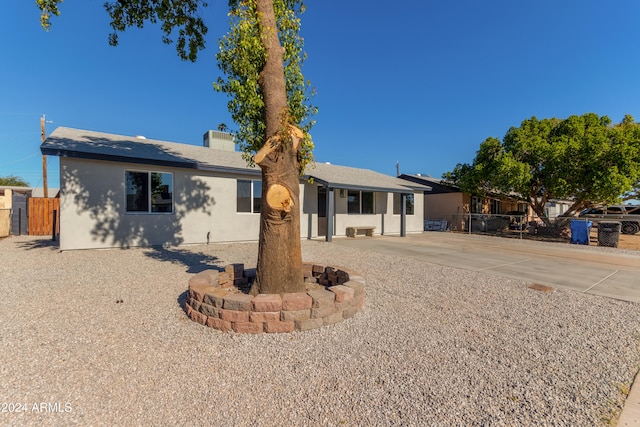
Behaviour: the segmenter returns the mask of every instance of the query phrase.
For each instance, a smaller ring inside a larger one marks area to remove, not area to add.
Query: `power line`
[[[36,153],[30,155],[26,157],[16,160],[0,164],[0,167],[4,167],[5,166],[14,164],[19,163],[26,160],[30,159],[39,155],[41,153],[36,152]]]

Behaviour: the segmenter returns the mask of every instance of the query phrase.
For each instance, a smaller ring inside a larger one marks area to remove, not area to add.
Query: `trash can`
[[[590,231],[592,226],[592,222],[584,220],[572,219],[570,227],[571,233],[571,243],[574,244],[588,245],[589,241]]]
[[[621,226],[621,222],[600,222],[598,225],[598,246],[614,247],[618,247]]]

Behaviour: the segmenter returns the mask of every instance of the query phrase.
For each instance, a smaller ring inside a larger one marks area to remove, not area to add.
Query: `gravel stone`
[[[362,311],[339,323],[303,332],[252,335],[218,331],[189,320],[185,312],[188,279],[208,268],[222,269],[228,263],[256,264],[257,243],[218,244],[184,247],[59,252],[57,246],[46,239],[25,236],[0,239],[0,404],[25,403],[27,411],[0,413],[0,425],[178,425],[299,426],[424,426],[605,425],[614,421],[640,363],[640,305],[561,289],[546,293],[527,288],[530,283],[314,241],[302,241],[304,259],[318,264],[343,266],[366,277],[366,300]],[[43,402],[45,411],[33,410]]]

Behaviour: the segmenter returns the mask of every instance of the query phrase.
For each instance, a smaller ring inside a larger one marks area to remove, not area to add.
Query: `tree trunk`
[[[266,64],[260,75],[259,84],[264,99],[266,132],[265,138],[266,154],[257,161],[262,170],[262,198],[260,220],[260,230],[256,282],[251,290],[252,294],[278,294],[304,291],[300,234],[299,173],[297,155],[297,144],[292,144],[290,140],[278,140],[279,136],[286,134],[287,100],[283,61],[283,50],[279,41],[272,0],[257,0],[257,11],[262,34],[262,41],[267,54]]]
[[[534,212],[542,221],[546,226],[550,226],[551,224],[550,220],[546,215],[544,208],[546,202],[542,201],[535,193],[532,195],[530,194],[527,199],[528,199],[528,203]]]

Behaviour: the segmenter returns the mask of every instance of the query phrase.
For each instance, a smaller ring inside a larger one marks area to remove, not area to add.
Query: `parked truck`
[[[624,234],[637,234],[640,230],[640,206],[628,205],[621,205],[617,206],[609,206],[597,207],[586,209],[579,214],[579,217],[583,218],[587,218],[595,224],[604,221],[615,221],[621,223],[621,232]]]

